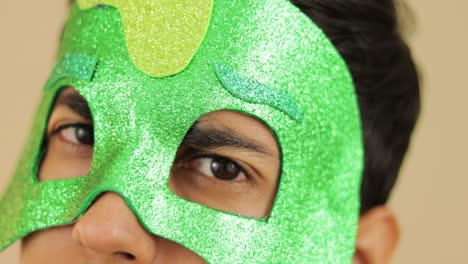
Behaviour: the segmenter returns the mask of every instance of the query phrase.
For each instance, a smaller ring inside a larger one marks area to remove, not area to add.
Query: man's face
[[[291,262],[323,263],[331,261],[346,262],[352,257],[358,212],[359,181],[362,167],[362,148],[358,109],[351,78],[342,59],[321,31],[287,1],[271,0],[253,2],[218,0],[213,5],[187,6],[185,12],[178,13],[180,6],[171,1],[142,1],[135,8],[126,1],[106,1],[119,7],[92,6],[93,1],[82,0],[90,5],[83,8],[74,5],[64,33],[56,67],[47,83],[30,140],[12,183],[0,205],[7,217],[0,220],[0,226],[8,231],[0,236],[0,248],[31,233],[25,242],[24,253],[49,252],[33,245],[42,245],[55,234],[68,236],[55,250],[65,252],[67,248],[84,252],[86,257],[96,258],[96,247],[112,257],[132,259],[140,254],[127,249],[123,244],[137,245],[142,242],[164,241],[156,248],[168,256],[173,249],[182,250],[174,241],[213,263],[283,262],[286,258]],[[159,11],[165,25],[142,22],[140,18],[151,13]],[[177,54],[166,54],[174,45],[187,52],[188,66],[179,62]],[[121,223],[139,231],[117,231]],[[146,254],[156,254],[155,246],[138,246],[138,250],[150,247]],[[110,241],[116,248],[109,250],[100,243]],[[134,233],[148,239],[131,239]],[[99,231],[107,231],[106,235],[95,235]],[[144,53],[145,49],[160,51]]]
[[[268,128],[260,121],[241,113],[230,111],[216,111],[201,117],[190,129],[179,148],[170,175],[169,186],[172,191],[182,198],[220,210],[250,217],[261,218],[267,217],[276,193],[280,164],[280,156],[276,140]],[[199,256],[176,243],[149,233],[145,230],[122,198],[114,193],[103,193],[93,204],[84,215],[71,225],[36,232],[23,240],[22,255],[24,263],[81,263],[96,262],[105,259],[115,263],[127,259],[133,259],[145,263],[192,263],[204,262]],[[66,88],[58,95],[49,119],[44,145],[45,152],[38,175],[40,181],[46,181],[82,177],[88,174],[92,162],[94,141],[92,116],[86,101],[74,88]]]

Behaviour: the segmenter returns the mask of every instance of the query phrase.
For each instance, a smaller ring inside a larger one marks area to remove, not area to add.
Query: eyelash
[[[49,142],[52,137],[56,136],[67,129],[71,128],[80,129],[88,129],[92,131],[93,131],[93,125],[89,124],[81,123],[71,123],[69,124],[65,124],[60,126],[52,131],[50,135],[48,136],[48,140]],[[88,146],[92,144],[77,143],[69,142],[69,140],[63,139],[65,141],[69,144],[75,147]],[[94,137],[93,133],[92,136],[93,137]]]
[[[239,175],[242,173],[249,182],[253,182],[253,177],[248,173],[246,169],[236,161],[231,158],[221,155],[211,153],[207,153],[206,151],[196,148],[192,146],[189,146],[185,156],[188,158],[183,158],[182,161],[183,163],[188,162],[193,162],[197,160],[206,159],[211,159],[212,161],[218,159],[223,159],[231,163],[237,168],[239,169]],[[72,123],[70,124],[64,124],[53,130],[48,138],[48,140],[64,131],[65,130],[71,128],[80,129],[93,129],[93,126],[89,124],[79,123]],[[77,143],[71,142],[69,140],[61,138],[68,144],[73,147],[76,151],[80,151],[83,147],[84,149],[92,144]],[[228,180],[223,180],[216,177],[212,177],[222,181],[230,181]],[[203,175],[203,173],[197,172]],[[211,177],[210,175],[206,177]]]
[[[253,182],[253,177],[248,173],[246,169],[236,161],[226,156],[211,153],[207,153],[206,151],[192,147],[188,147],[187,154],[188,158],[183,159],[182,162],[192,162],[196,160],[206,158],[211,159],[215,159],[219,158],[224,159],[232,163],[238,168],[239,168],[240,172],[244,174],[246,178],[249,182]],[[216,179],[221,181],[223,181],[220,179]]]

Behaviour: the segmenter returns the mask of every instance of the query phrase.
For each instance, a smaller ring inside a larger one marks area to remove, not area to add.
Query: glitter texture
[[[217,75],[221,82],[223,83],[224,87],[236,97],[250,103],[265,104],[277,109],[285,113],[298,122],[302,122],[302,116],[297,105],[291,97],[284,91],[271,88],[264,85],[252,79],[241,76],[227,67],[220,64],[216,64],[215,67]]]
[[[130,35],[125,20],[127,11],[108,6],[83,10],[74,4],[63,36],[58,61],[78,52],[98,60],[92,80],[84,80],[75,76],[60,79],[45,90],[30,137],[11,183],[0,202],[0,249],[36,230],[71,223],[80,216],[100,193],[110,190],[121,195],[147,231],[176,242],[197,253],[210,263],[351,263],[359,210],[359,189],[363,163],[363,152],[358,108],[352,80],[344,62],[325,35],[298,9],[287,0],[261,0],[255,1],[215,0],[210,14],[208,30],[189,65],[178,74],[159,79],[135,66]],[[252,219],[218,211],[180,198],[171,192],[167,184],[172,163],[180,143],[191,126],[202,115],[220,109],[240,111],[259,118],[271,128],[277,138],[282,153],[282,168],[277,196],[268,219]],[[95,138],[94,154],[90,174],[82,178],[37,182],[35,171],[49,112],[58,91],[66,85],[73,86],[88,101],[93,114]],[[301,124],[270,105],[245,101],[234,96],[224,87],[215,72],[215,63],[227,66],[240,76],[246,76],[262,84],[262,88],[272,87],[288,93],[301,111],[303,119]],[[179,59],[177,55],[146,51],[149,46],[142,53],[150,52],[150,60],[161,61]],[[150,29],[151,33],[140,36],[145,43],[151,43],[153,38],[169,38],[159,29]],[[138,14],[137,22],[144,18],[138,5],[128,6],[128,14]],[[191,15],[183,10],[174,14],[182,21],[192,21]],[[189,36],[193,53],[200,40]],[[202,10],[207,10],[211,2],[200,1]],[[179,35],[187,31],[175,26],[174,34]],[[185,54],[180,57],[181,65],[188,63]],[[178,1],[173,1],[171,10],[175,12]],[[151,1],[170,5],[169,1]],[[197,32],[201,30],[201,24],[196,24]],[[187,6],[194,6],[197,1],[192,1]]]
[[[188,65],[195,54],[205,36],[208,27],[213,5],[213,0],[160,0],[156,1],[150,0],[77,0],[79,6],[84,9],[93,8],[102,4],[114,6],[120,11],[129,54],[138,68],[147,74],[154,77],[162,77],[179,73]]]
[[[61,61],[56,64],[52,73],[50,77],[45,86],[45,90],[49,89],[54,84],[59,80],[66,77],[74,77],[84,81],[90,81],[93,75],[97,62],[97,60],[88,56],[80,54],[67,54]]]

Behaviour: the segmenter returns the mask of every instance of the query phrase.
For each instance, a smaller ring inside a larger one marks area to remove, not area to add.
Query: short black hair
[[[365,0],[290,0],[319,26],[332,42],[346,62],[353,78],[358,99],[361,117],[363,136],[365,160],[361,189],[361,214],[376,206],[385,204],[394,185],[420,111],[420,97],[418,73],[410,51],[401,34],[397,17],[397,9],[394,0],[369,1]]]

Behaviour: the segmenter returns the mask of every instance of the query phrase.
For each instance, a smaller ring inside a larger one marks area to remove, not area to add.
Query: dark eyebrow
[[[275,157],[274,153],[271,148],[252,139],[243,136],[229,128],[223,126],[215,127],[213,125],[207,126],[202,126],[198,120],[188,132],[183,141],[183,144],[196,147],[209,149],[218,148],[234,148],[266,155],[269,156]]]
[[[67,107],[73,112],[88,120],[92,120],[92,115],[88,104],[85,98],[83,98],[80,94],[76,93],[62,93],[59,97],[56,103],[56,106],[62,105]]]

